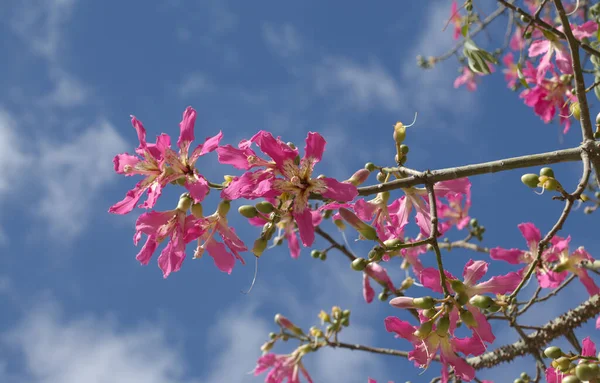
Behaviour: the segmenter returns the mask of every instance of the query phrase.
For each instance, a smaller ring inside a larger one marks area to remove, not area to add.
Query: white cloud
[[[125,151],[126,143],[116,130],[109,122],[101,121],[87,129],[72,141],[63,143],[43,143],[40,148],[39,160],[39,179],[45,190],[41,194],[41,198],[38,208],[38,213],[48,221],[50,230],[61,234],[61,238],[72,237],[78,234],[85,228],[88,216],[93,204],[97,201],[98,195],[102,187],[113,179],[114,173],[111,161],[115,154]]]
[[[55,304],[50,303],[29,311],[19,325],[4,334],[1,343],[15,351],[14,356],[23,355],[22,371],[11,370],[10,376],[1,365],[20,366],[22,363],[10,364],[5,361],[0,361],[0,380],[4,382],[57,383],[183,383],[192,381],[184,377],[186,368],[185,359],[179,350],[167,342],[165,330],[159,326],[147,324],[130,329],[122,329],[112,320],[88,316],[76,319],[66,319]]]
[[[209,78],[204,74],[199,72],[195,72],[188,75],[182,82],[179,86],[178,92],[181,98],[185,98],[197,93],[210,91],[214,89],[214,88]]]
[[[302,48],[302,43],[301,38],[294,27],[289,24],[284,24],[280,26],[277,26],[270,23],[263,23],[262,30],[263,38],[270,48],[277,54],[285,58],[293,56],[301,52]]]
[[[89,91],[84,84],[72,75],[62,70],[56,69],[51,72],[51,76],[55,82],[53,91],[42,100],[52,106],[56,106],[66,108],[77,106],[84,104],[88,100]]]
[[[373,108],[383,108],[390,111],[396,111],[403,106],[404,99],[396,81],[390,73],[375,60],[371,60],[368,65],[360,65],[349,59],[343,58],[327,58],[316,73],[316,88],[321,94],[326,95],[332,90],[341,93],[345,106],[357,108],[363,111]]]
[[[17,122],[8,111],[0,107],[0,167],[2,170],[2,177],[0,177],[0,194],[6,193],[14,187],[18,176],[23,175],[23,168],[26,167],[29,161],[22,147],[22,143],[18,129]]]
[[[13,16],[10,23],[13,30],[22,38],[23,38],[33,51],[52,62],[57,61],[62,45],[62,27],[69,20],[76,1],[77,0],[22,0],[11,2],[15,4]]]

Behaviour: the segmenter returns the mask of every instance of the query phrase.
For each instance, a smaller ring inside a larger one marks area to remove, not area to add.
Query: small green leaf
[[[466,24],[461,27],[461,34],[466,38],[468,34],[469,29],[469,25],[468,23],[464,23]]]
[[[530,87],[528,84],[522,71],[522,68],[521,63],[518,63],[517,66],[517,74],[520,82],[526,89],[530,89]]]

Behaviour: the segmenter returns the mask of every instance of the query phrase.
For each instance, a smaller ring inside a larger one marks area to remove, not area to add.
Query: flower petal
[[[213,259],[215,264],[219,270],[228,274],[232,274],[231,273],[235,264],[235,259],[233,255],[228,252],[224,244],[216,241],[211,238],[205,242],[205,246],[208,253]]]
[[[357,187],[349,183],[340,182],[332,178],[322,178],[321,180],[325,182],[327,186],[327,190],[321,194],[323,197],[341,202],[345,202],[352,201],[358,194]]]
[[[521,257],[524,252],[518,249],[505,249],[498,247],[490,250],[490,258],[496,260],[502,260],[507,262],[511,264],[518,264],[522,263]]]
[[[315,236],[311,210],[307,208],[303,211],[299,213],[293,213],[294,218],[296,222],[300,236],[302,242],[305,247],[309,247],[313,244]]]
[[[484,261],[479,260],[474,262],[471,258],[465,266],[463,272],[464,284],[468,286],[473,286],[477,282],[487,273],[488,267],[488,263]]]
[[[187,152],[191,143],[194,139],[194,128],[196,117],[196,111],[189,105],[183,113],[182,121],[180,123],[180,135],[177,142],[178,147],[183,151]]]
[[[304,158],[309,159],[314,163],[321,161],[323,153],[325,149],[326,143],[325,139],[318,133],[313,132],[309,132],[306,139],[306,143],[304,151]]]

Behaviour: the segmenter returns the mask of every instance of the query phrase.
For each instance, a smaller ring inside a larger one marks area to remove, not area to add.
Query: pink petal
[[[390,278],[387,273],[386,269],[377,263],[369,263],[363,272],[379,281],[385,283],[390,290],[394,291],[395,288]]]
[[[135,188],[131,190],[126,193],[126,197],[121,201],[110,207],[108,211],[114,214],[126,214],[132,211],[135,206],[146,189],[142,187],[143,180],[137,184]]]
[[[417,329],[409,323],[401,320],[396,317],[389,316],[385,318],[384,322],[386,331],[396,333],[400,337],[407,340],[412,343],[416,343],[421,341],[417,337],[413,335],[414,331]]]
[[[581,282],[590,296],[593,296],[597,294],[600,294],[600,289],[589,275],[587,271],[587,270],[580,269],[578,273],[577,274]]]
[[[546,374],[545,372],[547,383],[561,383],[561,381],[564,375],[560,372],[552,367],[550,367],[546,369]]]
[[[462,194],[466,194],[470,192],[471,184],[468,178],[461,178],[455,180],[443,181],[436,183],[434,187],[435,193],[437,197],[444,197],[449,193]]]
[[[518,264],[522,263],[521,256],[524,252],[518,249],[505,249],[498,247],[490,250],[490,258],[496,260],[502,260],[507,262],[511,264]]]
[[[194,175],[193,178],[188,176],[186,179],[184,186],[189,192],[191,197],[195,203],[200,203],[205,198],[208,193],[210,189],[206,180],[203,176],[198,175]]]
[[[234,178],[226,188],[221,192],[221,197],[229,200],[233,200],[241,198],[252,199],[263,197],[269,197],[276,196],[277,192],[273,190],[272,184],[273,180],[273,176],[272,172],[262,171],[260,170],[255,172],[245,172],[242,176]]]
[[[458,377],[466,381],[472,381],[475,376],[475,369],[464,360],[464,359],[453,353],[447,353],[449,354],[444,354],[444,358],[448,363],[454,367],[454,374]]]
[[[323,197],[331,199],[342,202],[352,201],[358,194],[357,188],[353,185],[348,183],[343,183],[336,180],[332,178],[321,178],[326,183],[327,189],[322,195]]]
[[[208,137],[203,144],[197,145],[199,146],[195,148],[190,157],[190,163],[194,164],[200,156],[203,156],[217,149],[220,142],[223,136],[221,130],[218,134],[212,137]]]
[[[477,294],[492,293],[499,294],[503,294],[514,291],[514,290],[522,280],[522,274],[515,272],[511,272],[505,275],[495,276],[486,281],[479,284],[475,286],[474,290],[476,290]]]
[[[304,158],[309,159],[314,163],[321,161],[324,150],[325,150],[326,142],[325,140],[319,133],[309,132],[306,139],[305,151]]]
[[[313,211],[311,211],[312,219],[312,223],[313,227],[315,227],[319,225],[322,222],[323,218],[319,211],[317,210]]]
[[[137,133],[139,142],[140,142],[140,145],[138,149],[144,150],[147,146],[146,139],[146,131],[141,121],[137,120],[136,116],[131,115],[131,121],[133,126]]]
[[[170,273],[179,271],[186,255],[185,252],[185,246],[181,233],[174,232],[169,242],[162,252],[158,259],[159,268],[163,271],[163,277],[166,278],[170,275]]]
[[[530,248],[534,246],[537,247],[537,245],[541,240],[541,234],[538,228],[532,223],[520,223],[518,227]]]
[[[136,221],[136,231],[149,235],[157,235],[162,226],[166,224],[174,215],[174,211],[166,211],[162,212],[154,211],[141,214]]]
[[[314,227],[312,223],[312,217],[311,210],[307,208],[303,211],[299,213],[293,213],[294,218],[296,222],[300,236],[302,242],[305,247],[309,247],[313,244],[315,236],[314,231]]]
[[[273,159],[280,169],[281,170],[284,163],[289,160],[293,161],[298,154],[297,150],[292,149],[286,144],[278,139],[276,140],[271,133],[264,131],[260,131],[250,140],[258,145],[262,152],[266,154]]]
[[[235,259],[233,255],[228,252],[224,244],[216,241],[212,239],[207,240],[205,244],[208,253],[213,259],[215,264],[219,270],[228,274],[232,274],[231,273],[235,264]]]
[[[537,277],[540,287],[545,288],[555,288],[559,286],[563,282],[567,275],[569,271],[565,271],[558,273],[551,271],[537,271]]]
[[[464,284],[468,286],[473,286],[477,282],[487,273],[488,267],[488,263],[483,261],[477,260],[479,261],[474,261],[470,259],[465,266],[463,272]]]
[[[529,48],[528,53],[530,57],[534,57],[542,54],[547,52],[550,48],[550,44],[552,44],[547,40],[543,39],[541,40],[537,40],[532,42]]]
[[[364,299],[367,303],[371,303],[374,297],[375,293],[372,287],[371,287],[368,275],[365,273],[363,273],[363,295]]]
[[[127,153],[119,154],[115,156],[113,160],[114,168],[115,172],[129,176],[136,174],[134,173],[126,173],[124,169],[127,166],[134,167],[141,160],[136,156],[130,155]]]
[[[149,186],[147,190],[148,190],[148,196],[145,202],[139,205],[138,207],[141,208],[150,209],[154,207],[156,203],[162,192],[162,186],[157,182],[152,182]]]
[[[486,316],[478,309],[470,305],[467,305],[468,310],[472,313],[474,318],[477,323],[476,327],[472,329],[474,333],[474,338],[482,339],[478,342],[484,341],[492,344],[495,340],[491,326],[487,320]],[[480,350],[478,349],[471,349],[470,352],[474,355],[480,355],[472,352]],[[482,343],[481,345],[483,349],[480,353],[482,353],[485,351],[485,347]]]
[[[572,62],[569,51],[565,47],[561,47],[556,49],[556,56],[555,60],[557,66],[562,73],[569,74],[573,73],[572,66]]]
[[[429,267],[431,268],[424,268],[419,275],[420,281],[423,286],[428,288],[436,292],[441,293],[443,292],[441,284],[440,275],[439,271],[435,268]],[[450,272],[446,271],[445,272],[447,279],[456,279]],[[448,285],[449,290],[451,290],[449,283]]]
[[[182,150],[187,151],[189,148],[190,143],[194,140],[194,128],[196,117],[196,111],[189,105],[183,113],[182,121],[180,123],[180,135],[177,142],[178,147]]]
[[[286,235],[285,236],[287,240],[289,249],[290,250],[290,254],[292,258],[296,259],[299,257],[300,253],[300,248],[297,236],[295,232],[293,231],[286,231]]]
[[[222,164],[227,164],[232,166],[238,169],[247,170],[253,167],[249,164],[247,155],[245,152],[230,145],[226,145],[217,148],[218,161]]]
[[[358,217],[363,220],[367,221],[371,220],[375,212],[379,208],[375,205],[367,202],[363,199],[360,199],[355,202],[354,206],[354,210]]]
[[[587,37],[591,37],[596,33],[598,29],[598,25],[595,21],[591,20],[590,20],[579,26],[577,26],[573,28],[573,32],[574,36],[578,39],[582,39]]]
[[[591,339],[589,336],[585,338],[584,338],[582,342],[582,356],[595,357],[597,356],[597,353],[595,344]]]
[[[473,355],[475,356],[480,355],[486,351],[486,345],[477,337],[476,336],[469,338],[453,338],[451,341],[454,351],[462,353],[466,355]]]
[[[143,265],[147,265],[156,249],[157,245],[156,239],[152,236],[148,236],[146,242],[143,246],[140,251],[136,256],[136,259]]]

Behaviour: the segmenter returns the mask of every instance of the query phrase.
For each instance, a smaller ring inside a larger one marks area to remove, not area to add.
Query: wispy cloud
[[[262,34],[265,41],[270,48],[278,55],[285,58],[288,58],[298,54],[302,51],[303,46],[301,38],[295,28],[290,24],[277,25],[270,23],[263,23],[262,28]]]
[[[180,97],[185,98],[198,93],[210,91],[214,89],[214,87],[211,82],[208,76],[203,73],[199,72],[195,72],[186,76],[183,80],[179,86],[178,91]]]
[[[59,142],[43,143],[40,148],[39,159],[40,168],[38,176],[42,186],[45,190],[42,195],[37,212],[48,223],[51,230],[61,234],[61,238],[72,238],[80,233],[86,226],[92,206],[102,188],[109,182],[115,179],[111,161],[116,153],[124,152],[127,146],[123,139],[112,125],[106,121],[100,121],[87,129],[74,139],[63,143]]]
[[[0,380],[9,383],[25,382],[36,383],[48,382],[67,383],[83,382],[90,383],[193,383],[184,376],[187,368],[182,352],[167,341],[165,330],[159,326],[147,324],[125,329],[113,320],[88,315],[76,319],[64,317],[59,306],[52,301],[28,312],[19,325],[4,333],[1,340],[4,346],[15,351],[13,358],[22,355],[22,363],[10,363],[0,360],[0,365],[11,366],[10,372],[0,367]]]
[[[333,91],[341,95],[342,105],[337,105],[341,107],[357,108],[362,111],[378,108],[396,112],[403,104],[404,98],[394,77],[375,59],[370,60],[369,65],[361,65],[352,60],[345,58],[335,58],[331,57],[324,60],[323,64],[316,71],[315,85],[318,92],[325,96]]]
[[[3,170],[3,174],[0,178],[0,196],[8,191],[15,186],[16,179],[29,162],[28,158],[23,147],[24,142],[19,138],[23,136],[18,133],[18,127],[15,118],[5,109],[0,106],[0,166]]]

